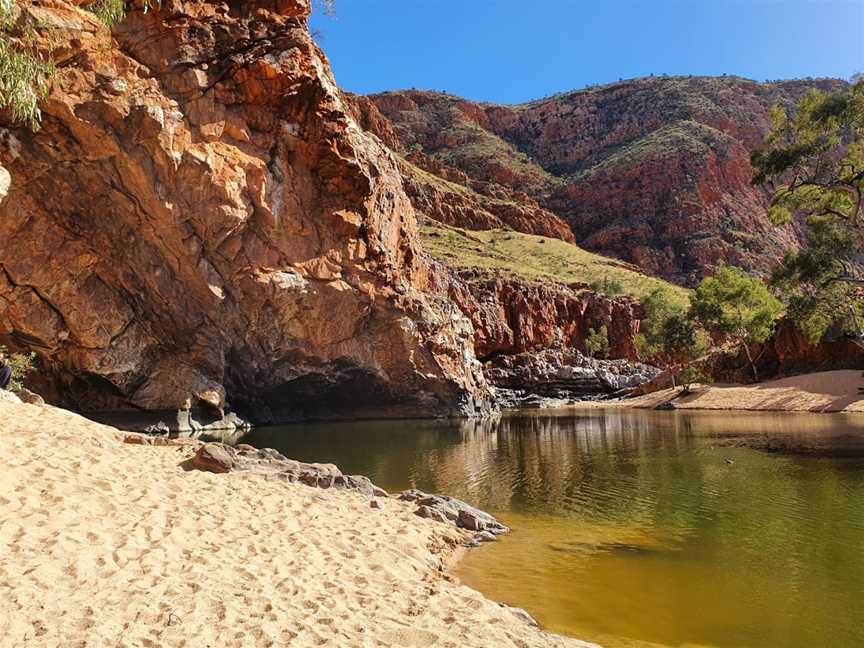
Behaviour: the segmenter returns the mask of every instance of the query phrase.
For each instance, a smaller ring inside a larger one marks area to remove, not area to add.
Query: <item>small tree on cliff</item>
[[[777,321],[783,312],[783,305],[771,295],[766,285],[759,279],[748,275],[741,269],[733,267],[723,267],[712,277],[705,278],[697,289],[691,302],[691,313],[705,328],[726,336],[745,352],[754,375],[755,381],[759,381],[758,371],[750,348],[752,344],[764,342],[773,332]]]
[[[641,361],[654,363],[670,370],[672,378],[672,386],[676,387],[675,372],[677,368],[683,366],[685,370],[708,350],[709,341],[703,331],[697,329],[684,306],[672,300],[668,292],[658,287],[643,302],[645,316],[640,324],[640,330],[635,339],[636,352]]]
[[[585,342],[586,351],[591,357],[598,358],[607,358],[610,351],[610,344],[608,336],[608,326],[602,325],[599,330],[589,329]]]
[[[774,274],[773,282],[787,296],[790,314],[800,329],[816,342],[830,328],[839,328],[860,336],[859,316],[861,311],[861,299],[857,286],[864,283],[861,254],[864,239],[864,79],[853,79],[853,85],[847,90],[829,95],[813,91],[801,101],[794,115],[790,117],[778,106],[772,110],[773,129],[766,139],[764,147],[753,155],[754,185],[768,184],[774,191],[770,213],[773,223],[782,224],[797,216],[805,219],[809,230],[809,242],[802,251],[788,254]]]

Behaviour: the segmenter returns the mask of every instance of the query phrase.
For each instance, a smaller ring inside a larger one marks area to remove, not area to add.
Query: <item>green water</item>
[[[459,579],[494,599],[526,608],[545,628],[609,646],[705,646],[739,648],[858,648],[864,646],[864,418],[841,415],[570,411],[504,417],[497,421],[473,422],[402,421],[319,424],[258,430],[244,442],[276,448],[294,459],[337,463],[345,472],[365,474],[391,492],[410,487],[457,496],[498,516],[514,530],[504,539],[470,552],[457,571]]]

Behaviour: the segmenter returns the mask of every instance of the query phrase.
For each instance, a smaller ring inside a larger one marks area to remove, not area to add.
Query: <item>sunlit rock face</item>
[[[471,323],[442,296],[426,294],[428,266],[418,246],[415,215],[394,157],[377,139],[364,134],[346,109],[324,57],[307,33],[308,0],[244,2],[162,2],[159,9],[135,10],[109,34],[78,2],[50,0],[37,4],[21,3],[24,16],[47,26],[59,71],[43,110],[42,130],[36,134],[0,115],[0,341],[40,354],[44,387],[58,400],[86,409],[140,408],[150,410],[204,407],[220,412],[231,404],[273,419],[364,410],[380,413],[477,414],[489,408],[489,391],[473,352]],[[48,52],[47,34],[39,46]]]
[[[434,176],[470,186],[474,183],[509,191],[518,205],[540,205],[540,211],[507,224],[521,232],[538,233],[550,226],[549,213],[567,222],[581,247],[634,262],[648,272],[683,283],[690,283],[724,263],[765,271],[787,251],[800,245],[800,235],[793,226],[776,227],[767,220],[768,192],[751,184],[750,155],[770,129],[769,110],[775,103],[790,107],[813,88],[828,92],[845,86],[842,81],[826,80],[760,83],[738,78],[643,78],[556,96],[517,106],[482,104],[439,93],[416,91],[392,92],[369,97],[381,115],[369,118],[369,125],[410,158],[418,160]],[[441,192],[440,183],[425,176],[427,212],[432,218],[467,228],[485,229],[496,226],[455,210],[436,208],[432,197]],[[416,187],[411,194],[425,195]],[[568,240],[566,235],[545,234]]]

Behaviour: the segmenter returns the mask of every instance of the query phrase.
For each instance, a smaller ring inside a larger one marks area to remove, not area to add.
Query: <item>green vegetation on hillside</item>
[[[550,280],[565,284],[578,283],[588,284],[603,279],[614,285],[620,285],[624,293],[640,299],[659,288],[667,288],[673,299],[683,304],[688,302],[688,290],[641,273],[636,266],[588,252],[564,241],[506,230],[472,231],[449,227],[436,223],[430,223],[420,227],[424,247],[432,256],[446,265],[457,269],[472,268],[489,271],[499,271],[509,275],[537,281]]]
[[[436,152],[433,156],[447,163],[463,169],[470,169],[479,162],[485,167],[495,166],[508,170],[515,175],[522,178],[533,178],[535,182],[556,184],[560,181],[530,158],[527,154],[493,133],[470,121],[460,121],[454,117],[454,125],[445,131],[455,144],[442,151]]]
[[[598,162],[576,173],[569,179],[573,181],[586,178],[596,173],[622,166],[631,167],[651,161],[673,160],[689,154],[698,157],[727,150],[734,142],[733,138],[727,134],[710,126],[691,120],[682,120],[672,124],[666,125],[642,137],[612,149]]]

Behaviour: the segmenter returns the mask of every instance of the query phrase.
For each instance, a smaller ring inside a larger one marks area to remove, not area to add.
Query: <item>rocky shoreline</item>
[[[385,490],[373,484],[368,477],[360,475],[346,475],[334,464],[306,463],[290,459],[271,448],[260,449],[244,444],[234,446],[217,442],[193,443],[195,454],[181,465],[188,470],[199,470],[220,474],[236,471],[262,475],[269,479],[303,484],[314,488],[354,491],[368,498],[370,508],[382,509],[379,499],[391,496]],[[482,542],[494,541],[498,535],[508,533],[509,529],[488,513],[475,508],[459,499],[444,495],[429,494],[411,488],[395,496],[399,501],[416,503],[415,515],[475,533],[464,541],[464,547],[476,547]],[[152,439],[136,435],[127,435],[124,440],[128,443],[158,445],[172,445],[172,439]],[[191,445],[183,440],[179,440],[179,446]]]

